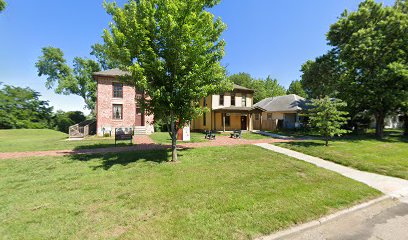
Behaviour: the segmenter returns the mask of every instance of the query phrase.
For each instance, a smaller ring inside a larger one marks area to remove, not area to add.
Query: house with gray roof
[[[299,113],[306,109],[306,101],[304,98],[294,94],[289,94],[291,95],[280,96],[268,98],[264,99],[257,103],[253,106],[255,114],[253,118],[253,129],[258,130],[268,130],[273,131],[280,128],[289,129],[293,129],[299,127],[301,123]]]

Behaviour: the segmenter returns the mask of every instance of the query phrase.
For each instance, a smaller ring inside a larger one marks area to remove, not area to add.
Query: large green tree
[[[129,72],[131,76],[124,80],[145,91],[149,98],[141,103],[146,111],[154,114],[156,119],[161,119],[169,125],[169,133],[172,139],[172,161],[177,161],[177,151],[176,146],[178,129],[195,117],[202,113],[198,100],[211,94],[233,89],[225,77],[225,69],[221,66],[220,61],[224,55],[225,42],[220,37],[226,26],[220,19],[215,19],[208,9],[218,4],[219,0],[136,0],[130,1],[120,8],[116,3],[105,3],[104,6],[113,19],[109,30],[105,30],[103,36],[109,59],[113,59],[120,64],[120,68]]]
[[[7,85],[4,85],[2,89],[0,89],[0,129],[21,128],[48,128],[51,126],[50,122],[52,117],[52,107],[49,107],[48,101],[44,101],[40,99],[40,94],[37,92],[29,88],[24,88]]]
[[[373,113],[376,119],[376,133],[377,137],[383,137],[384,121],[387,114],[395,113],[401,106],[402,102],[406,101],[408,88],[408,69],[407,60],[408,46],[407,42],[408,36],[408,15],[406,11],[406,1],[397,1],[395,6],[385,6],[372,0],[366,0],[360,4],[357,11],[349,13],[345,11],[336,23],[331,26],[327,36],[329,43],[339,55],[338,56],[342,70],[341,86],[342,98],[356,108],[365,109]]]
[[[322,98],[327,96],[335,97],[338,91],[338,86],[340,79],[341,73],[337,58],[337,54],[333,51],[329,51],[329,52],[319,57],[314,60],[310,60],[303,64],[301,68],[302,75],[300,81],[308,96],[312,98]]]
[[[287,91],[287,94],[295,94],[302,97],[307,98],[307,94],[304,89],[302,83],[298,80],[294,80],[296,81],[292,81]]]
[[[328,146],[329,139],[335,136],[338,136],[349,131],[341,128],[347,123],[348,117],[347,119],[348,112],[340,110],[348,105],[339,99],[332,99],[327,96],[320,99],[312,99],[310,103],[308,103],[309,109],[306,115],[309,117],[309,122],[323,137],[325,141],[325,145]]]
[[[56,93],[65,95],[72,94],[78,95],[84,99],[87,108],[94,112],[96,99],[96,82],[93,78],[92,72],[100,71],[101,68],[98,62],[93,60],[79,57],[74,58],[72,69],[68,64],[61,49],[53,47],[44,47],[42,50],[42,57],[41,55],[36,63],[39,76],[47,76],[46,83],[46,87],[49,89],[54,88]]]

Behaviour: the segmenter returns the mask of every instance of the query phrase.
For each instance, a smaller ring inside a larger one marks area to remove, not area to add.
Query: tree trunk
[[[174,119],[174,117],[172,114],[171,119],[171,132],[172,144],[171,148],[172,152],[172,162],[176,162],[178,161],[177,154],[177,130],[176,123]]]
[[[329,138],[327,134],[325,134],[325,146],[327,147],[328,146]]]
[[[403,134],[404,136],[408,136],[408,113],[404,113],[403,117],[404,125],[404,132]]]
[[[385,137],[384,136],[384,126],[385,114],[383,113],[379,113],[375,115],[376,121],[376,129],[375,136],[381,138]]]

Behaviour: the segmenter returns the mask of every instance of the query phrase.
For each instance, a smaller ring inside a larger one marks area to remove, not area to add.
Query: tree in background
[[[120,68],[127,71],[132,75],[123,80],[132,84],[139,89],[144,89],[149,99],[140,103],[148,113],[153,113],[156,119],[160,119],[169,126],[169,131],[172,141],[172,161],[177,161],[177,151],[176,146],[178,129],[182,127],[188,122],[203,112],[198,103],[200,99],[212,94],[227,91],[232,89],[225,76],[225,71],[220,62],[224,54],[225,42],[220,39],[226,25],[219,19],[214,20],[214,15],[206,10],[219,3],[219,0],[197,0],[193,1],[177,0],[170,1],[164,0],[142,0],[138,1],[130,1],[121,8],[115,3],[104,3],[104,6],[113,19],[109,30],[105,30],[103,36],[109,59],[113,59],[120,64]]]
[[[303,87],[301,82],[298,80],[294,80],[296,81],[292,81],[287,91],[287,94],[295,94],[304,98],[307,98],[307,95]]]
[[[83,112],[79,111],[72,111],[66,112],[59,110],[54,115],[52,121],[53,128],[56,130],[67,133],[69,132],[69,127],[78,123],[85,121],[86,117],[84,116]]]
[[[49,107],[48,101],[40,100],[41,95],[30,88],[26,88],[16,87],[8,85],[4,85],[2,89],[0,89],[0,129],[32,128],[49,128],[52,116],[52,107]]]
[[[0,0],[0,12],[1,12],[5,9],[6,5],[6,2],[4,0]]]
[[[283,86],[279,85],[278,80],[273,79],[269,76],[265,79],[256,79],[252,78],[250,74],[241,72],[242,73],[234,74],[228,77],[230,81],[241,86],[249,88],[254,90],[254,94],[253,98],[255,103],[260,101],[265,98],[284,95],[286,94],[286,90]]]
[[[329,52],[315,59],[314,61],[310,60],[303,64],[301,68],[302,74],[300,82],[309,98],[321,98],[327,96],[335,97],[337,93],[341,74],[340,72],[340,68],[338,63],[337,56],[334,51],[329,51]]]
[[[367,110],[375,116],[376,122],[376,136],[383,137],[384,121],[386,115],[396,113],[402,102],[406,101],[408,88],[408,45],[406,41],[408,37],[408,15],[406,9],[407,1],[397,1],[395,6],[386,7],[372,0],[366,0],[360,4],[357,11],[349,13],[345,11],[336,23],[331,26],[327,36],[330,45],[334,47],[333,51],[337,52],[342,72],[339,90],[343,99],[354,108]]]
[[[73,59],[73,69],[67,64],[61,49],[52,47],[44,47],[42,50],[42,57],[41,55],[36,63],[39,76],[47,76],[46,83],[46,87],[49,89],[54,88],[56,93],[65,95],[74,94],[83,98],[86,104],[86,106],[89,110],[94,111],[96,99],[96,82],[93,78],[93,73],[101,70],[99,63],[93,60],[77,57]]]
[[[348,119],[346,116],[348,115],[348,112],[340,111],[340,109],[346,107],[346,103],[338,99],[332,99],[326,96],[326,97],[319,99],[312,99],[310,104],[308,104],[310,108],[305,116],[309,117],[309,122],[313,128],[316,128],[318,132],[322,135],[325,141],[325,145],[328,146],[329,139],[335,136],[339,136],[344,133],[348,133],[348,130],[342,129],[342,126],[346,124]]]

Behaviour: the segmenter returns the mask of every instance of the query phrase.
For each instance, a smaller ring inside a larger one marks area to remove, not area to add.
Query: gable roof
[[[130,73],[126,71],[120,70],[119,68],[116,68],[107,70],[103,71],[95,72],[92,74],[95,76],[112,77],[116,77],[121,76],[130,75]]]
[[[248,92],[253,93],[254,91],[255,90],[251,89],[235,84],[233,84],[233,91],[242,92]]]
[[[291,95],[287,95],[274,97],[264,99],[257,103],[252,107],[257,108],[258,108],[267,112],[291,112],[298,111],[302,110],[306,108],[306,101],[304,98],[294,94],[289,94]]]

